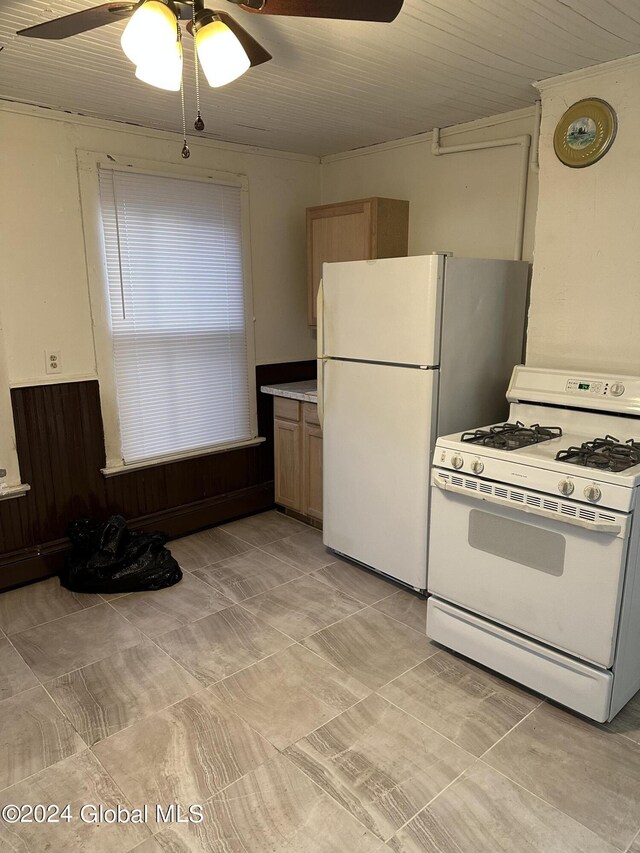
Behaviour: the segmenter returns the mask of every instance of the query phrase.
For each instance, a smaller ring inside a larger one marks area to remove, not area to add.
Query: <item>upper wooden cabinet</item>
[[[309,325],[313,326],[317,324],[316,298],[324,262],[346,261],[405,256],[408,252],[409,201],[381,198],[369,198],[360,200],[320,206],[307,209],[308,316]]]

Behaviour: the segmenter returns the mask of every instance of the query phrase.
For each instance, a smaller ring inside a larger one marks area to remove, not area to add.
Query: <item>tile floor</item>
[[[0,808],[8,804],[70,804],[71,820],[53,824],[0,822],[0,852],[101,853],[387,853],[640,853],[640,695],[608,726],[593,725],[431,643],[425,635],[426,601],[340,559],[323,548],[320,533],[273,511],[170,543],[186,575],[178,586],[159,592],[106,597],[70,594],[54,579],[0,595]],[[147,823],[95,824],[78,816],[83,804],[137,808],[157,804],[203,805],[204,822],[162,824],[151,809]]]

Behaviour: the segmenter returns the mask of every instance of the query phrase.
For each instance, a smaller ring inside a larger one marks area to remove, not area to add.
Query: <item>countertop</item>
[[[316,380],[307,380],[305,381],[279,384],[275,385],[261,386],[261,391],[266,394],[299,400],[316,404],[317,402],[317,384]]]

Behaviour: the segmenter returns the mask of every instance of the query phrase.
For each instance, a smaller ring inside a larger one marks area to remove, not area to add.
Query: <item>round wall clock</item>
[[[554,150],[561,162],[572,168],[586,167],[596,162],[606,154],[615,139],[617,128],[617,119],[613,108],[605,101],[594,97],[576,102],[564,114],[558,123],[554,135]]]

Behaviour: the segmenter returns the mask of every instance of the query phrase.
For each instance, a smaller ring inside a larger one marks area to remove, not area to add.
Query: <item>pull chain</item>
[[[184,74],[181,79],[181,84],[180,88],[181,98],[182,122],[183,136],[183,147],[181,153],[183,159],[188,159],[191,153],[187,143],[186,128],[185,106],[184,87]],[[178,38],[181,42],[182,37],[180,28],[178,23]]]
[[[185,105],[184,92],[184,85],[182,81],[181,86],[181,96],[182,116],[183,138],[182,158],[187,159],[190,157],[190,151],[189,147],[187,143],[186,130]]]
[[[199,69],[197,51],[195,45],[195,38],[196,34],[195,23],[196,14],[195,9],[195,0],[192,3],[192,21],[194,40],[194,53],[195,75],[196,99],[197,117],[194,123],[194,128],[199,132],[203,131],[206,128],[204,122],[201,116],[200,105]]]

